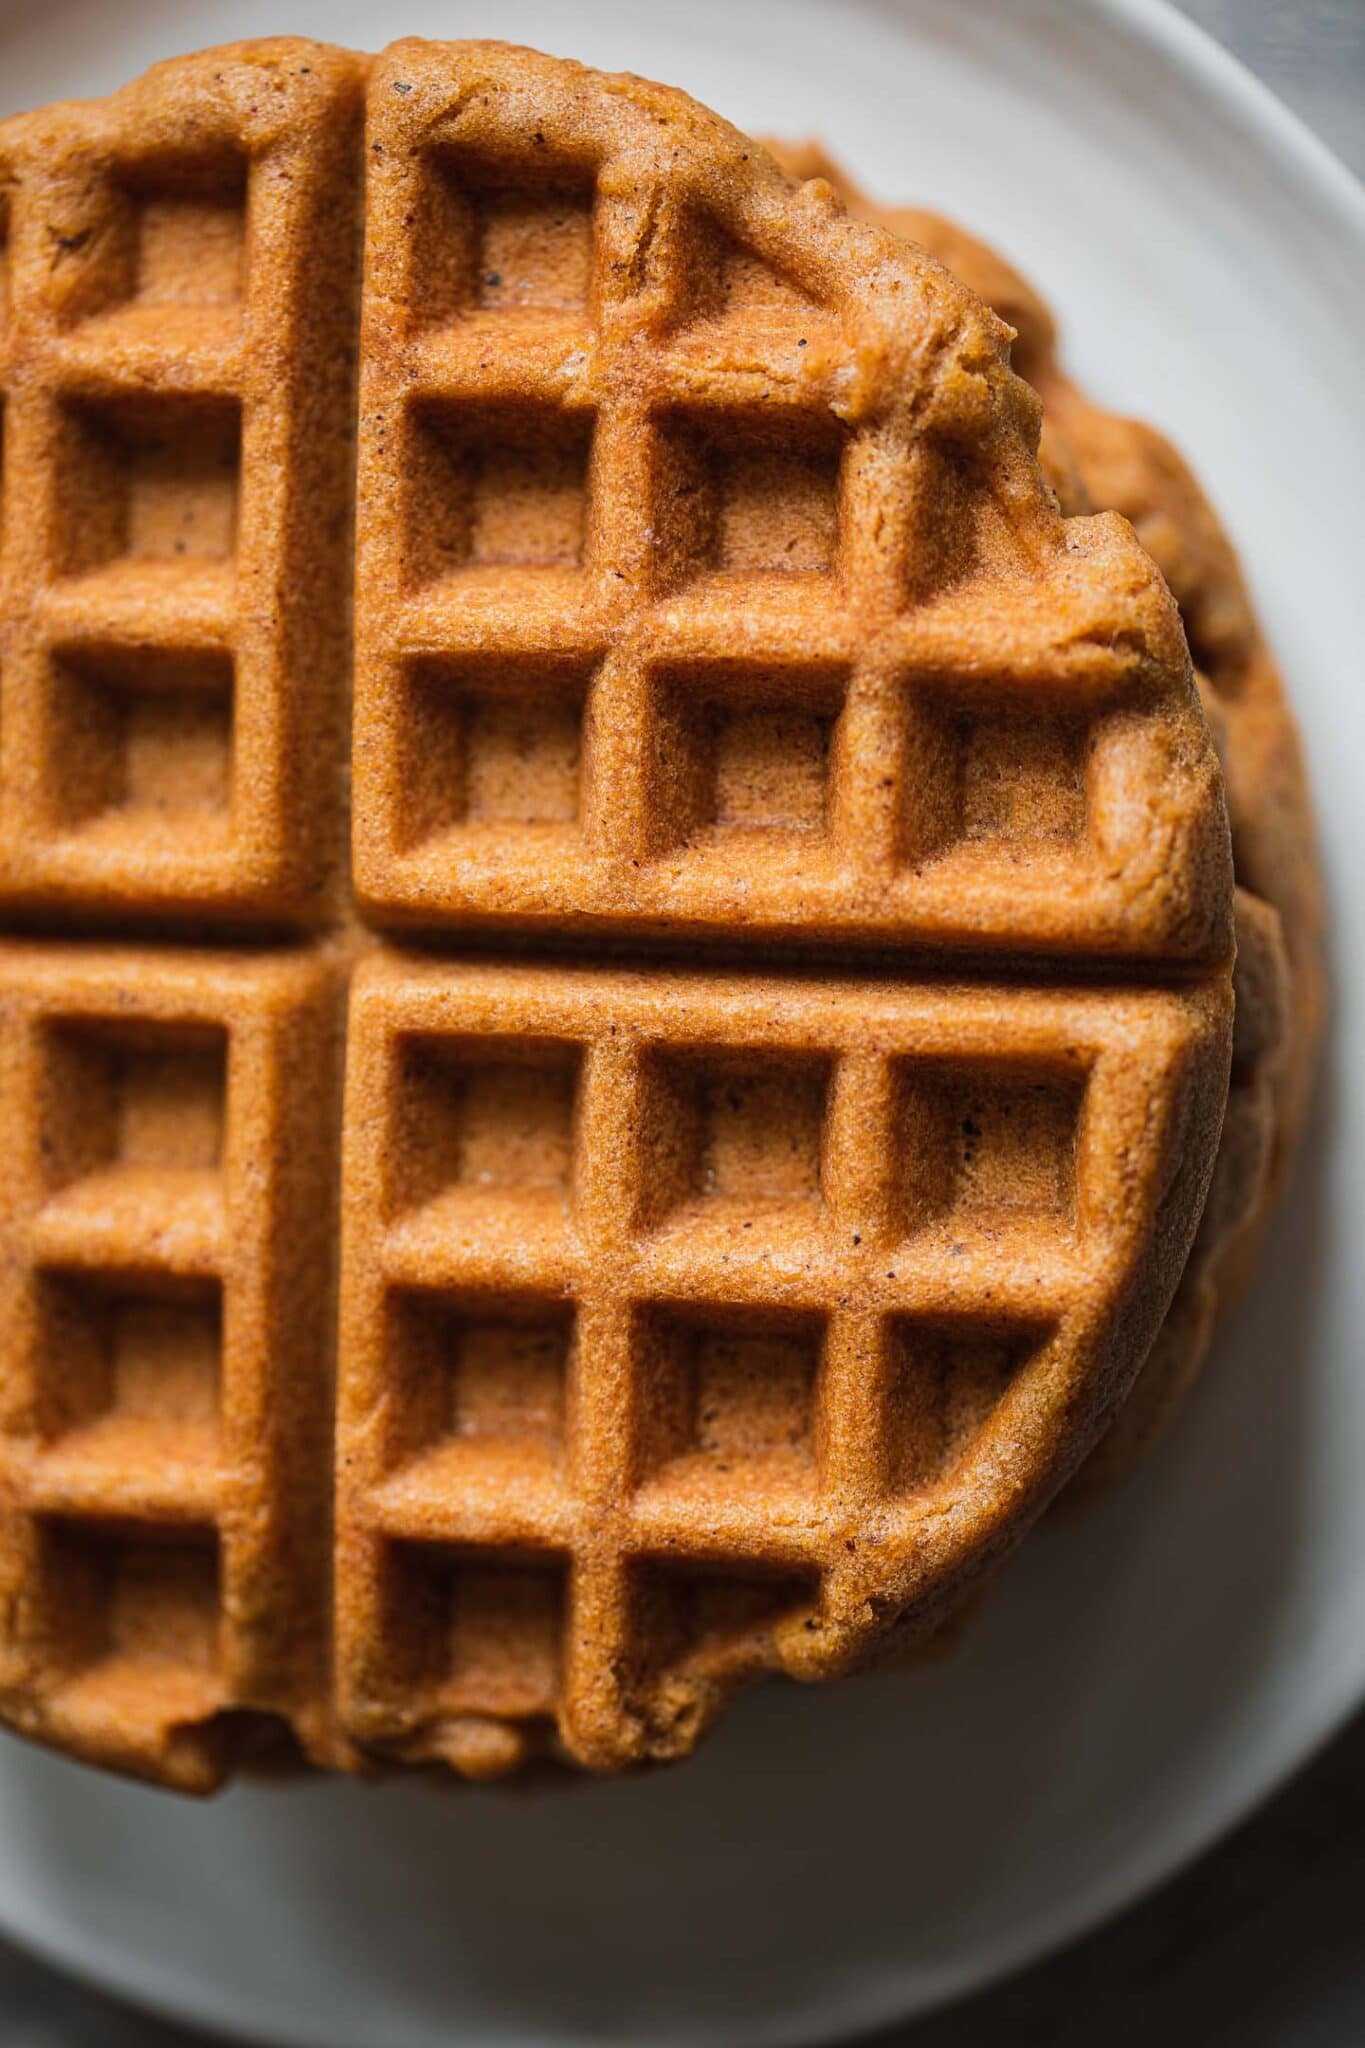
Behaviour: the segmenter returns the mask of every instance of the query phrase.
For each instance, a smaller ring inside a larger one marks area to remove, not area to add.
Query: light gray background
[[[882,2048],[991,2048],[1036,2043],[1050,2048],[1149,2048],[1153,2041],[1204,2048],[1352,2048],[1365,2040],[1365,1945],[1361,1940],[1365,1886],[1365,1717],[1363,1713],[1326,1753],[1253,1821],[1153,1898],[1062,1955],[944,2014],[883,2036]],[[1237,53],[1361,174],[1365,173],[1365,0],[1178,0],[1185,10]],[[0,1943],[0,2048],[196,2048],[203,2038],[155,2024],[75,1987]]]

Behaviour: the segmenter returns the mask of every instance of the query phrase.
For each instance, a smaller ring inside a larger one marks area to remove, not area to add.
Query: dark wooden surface
[[[950,2010],[881,2037],[881,2048],[1091,2048],[1351,2048],[1365,2043],[1365,1717],[1363,1713],[1327,1751],[1255,1818],[1159,1893],[1067,1951]],[[1240,55],[1359,172],[1365,175],[1365,0],[1179,0],[1189,13]],[[0,1943],[0,2048],[195,2048],[204,2038],[124,2010]]]

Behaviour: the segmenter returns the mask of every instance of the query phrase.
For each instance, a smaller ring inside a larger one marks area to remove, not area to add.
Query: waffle
[[[437,931],[485,926],[631,938],[678,934],[1194,961],[1219,949],[1221,824],[1166,598],[1124,524],[1105,515],[1063,526],[1036,486],[1033,403],[1002,365],[998,327],[936,270],[893,261],[885,239],[847,221],[817,188],[795,197],[747,139],[667,95],[634,88],[598,105],[581,73],[491,51],[458,71],[436,46],[407,44],[383,59],[371,90],[358,502],[354,859],[358,893],[372,918]]]
[[[283,1722],[313,1756],[328,1754],[326,1475],[335,1186],[328,1076],[338,1068],[334,978],[323,955],[238,956],[9,943],[0,957],[0,1083],[8,1144],[1,1221],[5,1365],[0,1507],[0,1700],[13,1725],[79,1755],[193,1790],[215,1784],[227,1762]]]
[[[15,277],[7,365],[4,711],[0,1079],[19,1166],[0,1212],[0,1713],[14,1728],[94,1761],[197,1791],[285,1741],[312,1762],[356,1771],[441,1763],[480,1779],[546,1754],[601,1771],[686,1753],[740,1683],[767,1671],[830,1677],[935,1624],[1027,1529],[1119,1404],[1167,1308],[1202,1206],[1228,1084],[1232,882],[1219,774],[1171,598],[1120,518],[1062,519],[1035,459],[1037,402],[1006,365],[1004,327],[938,267],[785,178],[760,149],[678,94],[495,45],[399,44],[374,63],[284,41],[179,60],[103,106],[59,108],[2,127]],[[210,655],[233,697],[228,803],[204,801],[202,717],[139,706]],[[197,400],[238,424],[240,518],[198,439]],[[144,448],[126,424],[166,400],[186,429]],[[351,621],[355,651],[350,758],[338,744]],[[109,717],[68,689],[73,647]],[[116,419],[91,466],[86,410]]]
[[[4,706],[0,761],[0,902],[6,913],[290,924],[316,922],[336,863],[337,791],[345,701],[347,553],[337,521],[348,490],[354,359],[353,275],[358,251],[360,64],[341,53],[280,43],[155,73],[101,104],[60,106],[6,123],[0,136],[7,286],[0,368],[9,505],[0,600]]]
[[[1187,1232],[1203,1179],[1183,1162],[1219,1122],[1215,1018],[1183,993],[1032,990],[467,966],[388,958],[362,968],[353,991],[347,1104],[338,1527],[343,1570],[338,1653],[342,1720],[368,1750],[495,1774],[544,1744],[595,1769],[686,1752],[734,1684],[765,1669],[823,1678],[857,1663],[912,1603],[926,1627],[993,1560],[1050,1485],[1061,1445],[1088,1436],[1114,1392],[1112,1275],[1135,1291],[1124,1312],[1146,1324],[1166,1294],[1158,1239]],[[1154,1101],[1165,1121],[1160,1172],[1148,1167]]]
[[[1226,777],[1238,891],[1237,1033],[1228,1111],[1214,1182],[1191,1260],[1164,1329],[1128,1402],[1087,1468],[1087,1481],[1115,1476],[1135,1463],[1176,1413],[1205,1358],[1219,1310],[1253,1271],[1257,1246],[1302,1134],[1322,1035],[1325,1003],[1323,888],[1302,748],[1282,677],[1266,642],[1233,548],[1191,470],[1167,439],[1142,422],[1109,414],[1085,397],[1060,366],[1055,322],[1039,295],[998,254],[949,220],[921,209],[876,207],[818,146],[774,144],[775,154],[793,176],[826,180],[854,214],[876,221],[927,249],[1016,329],[1012,360],[1045,401],[1042,459],[1064,508],[1074,512],[1110,507],[1123,513],[1160,566],[1178,602]]]
[[[0,1710],[12,1726],[84,1758],[190,1790],[208,1790],[239,1759],[291,1742],[317,1762],[333,1757],[328,1548],[341,962],[330,928],[345,911],[344,775],[356,290],[360,241],[362,61],[309,43],[275,41],[175,62],[102,103],[56,106],[0,125],[3,264],[4,545],[0,565],[0,918],[52,937],[0,941],[0,1053],[8,1166],[1,1198]],[[323,944],[262,949],[288,929],[328,932]],[[205,950],[217,929],[244,935],[238,950]]]

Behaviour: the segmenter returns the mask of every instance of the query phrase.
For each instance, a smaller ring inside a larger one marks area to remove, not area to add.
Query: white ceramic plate
[[[1064,318],[1071,361],[1098,394],[1168,425],[1217,487],[1300,702],[1318,782],[1335,899],[1338,1071],[1325,1079],[1317,1136],[1257,1285],[1169,1451],[1118,1499],[1045,1529],[1028,1547],[960,1653],[936,1671],[816,1693],[770,1687],[740,1707],[694,1765],[649,1781],[513,1795],[325,1785],[240,1790],[196,1808],[0,1743],[0,1926],[124,1994],[230,2031],[312,2048],[822,2042],[926,2007],[1039,1954],[1134,1898],[1248,1812],[1365,1693],[1365,1260],[1365,1081],[1351,1058],[1365,995],[1365,718],[1360,689],[1360,538],[1365,529],[1359,337],[1365,330],[1365,200],[1345,172],[1258,87],[1176,17],[1140,0],[906,0],[901,4],[498,0],[141,0],[51,0],[0,10],[0,91],[13,106],[110,87],[170,51],[286,27],[375,48],[398,32],[498,34],[678,81],[750,128],[821,134],[877,192],[939,205],[991,234],[1045,284]]]

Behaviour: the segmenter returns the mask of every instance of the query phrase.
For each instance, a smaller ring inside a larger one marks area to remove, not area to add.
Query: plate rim
[[[1365,1639],[1353,1668],[1347,1659],[1334,1683],[1329,1673],[1270,1762],[1277,1736],[1266,1736],[1253,1786],[1229,1784],[1213,1808],[1205,1804],[1179,1841],[1135,1846],[1115,1872],[1019,1928],[998,1933],[989,1955],[953,1984],[914,1990],[889,1970],[864,1992],[846,1982],[800,2016],[746,2029],[732,2038],[750,2048],[819,2048],[836,2040],[852,2042],[889,2027],[941,2012],[1059,1954],[1171,1883],[1273,1798],[1326,1748],[1365,1703]],[[1083,0],[1117,35],[1143,43],[1172,71],[1194,82],[1297,178],[1301,189],[1331,211],[1365,265],[1365,181],[1245,62],[1171,0]],[[283,2048],[314,2048],[314,2037],[293,2028],[281,2035],[277,2016],[247,2006],[249,1990],[236,1995],[205,1984],[197,1997],[151,1956],[135,1958],[104,1936],[80,1933],[81,1949],[69,1949],[73,1930],[43,1923],[41,1909],[27,1923],[10,1902],[0,1902],[0,1934],[68,1981],[110,1997],[136,2011],[248,2044],[275,2040]],[[540,2048],[548,2037],[523,2035],[523,2048]],[[677,2039],[712,2044],[716,2035],[695,2033]],[[557,2048],[579,2037],[556,2036]]]

